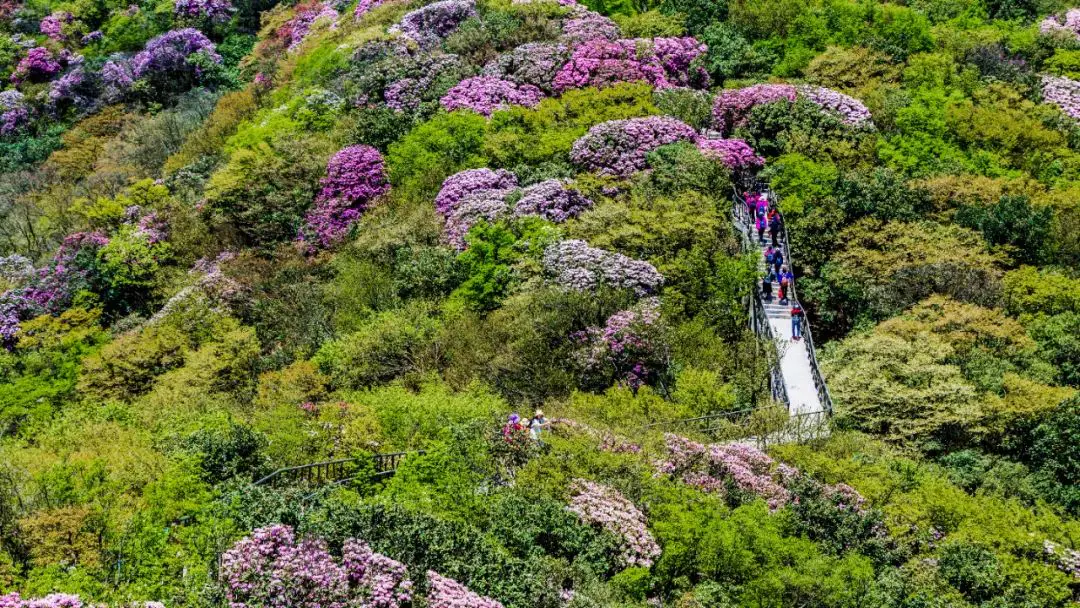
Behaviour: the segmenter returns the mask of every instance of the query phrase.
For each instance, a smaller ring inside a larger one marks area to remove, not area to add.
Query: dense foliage
[[[234,608],[590,608],[594,607],[1065,608],[1080,596],[1080,7],[1049,1],[535,0],[166,0],[158,2],[0,0],[0,608],[230,606]],[[829,437],[761,449],[761,429],[787,418],[767,388],[775,351],[749,330],[748,299],[760,277],[731,223],[731,195],[758,177],[778,194],[798,287],[835,405]],[[338,484],[315,483],[277,469],[330,460]],[[405,452],[392,475],[371,455]],[[529,423],[536,408],[548,410],[542,427]]]

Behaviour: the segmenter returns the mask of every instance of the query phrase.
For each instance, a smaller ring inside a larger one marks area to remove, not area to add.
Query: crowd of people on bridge
[[[779,285],[777,296],[780,304],[784,306],[791,306],[792,341],[802,340],[802,325],[805,315],[793,292],[794,275],[785,263],[784,248],[780,241],[784,229],[782,216],[776,206],[765,194],[757,192],[746,192],[743,198],[750,227],[757,232],[758,245],[765,248],[763,253],[766,263],[765,273],[761,281],[761,297],[765,303],[772,303],[774,295],[773,284]],[[765,239],[768,230],[769,241]]]

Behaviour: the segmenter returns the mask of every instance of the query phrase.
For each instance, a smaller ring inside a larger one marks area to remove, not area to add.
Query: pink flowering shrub
[[[0,608],[82,608],[83,604],[81,598],[77,595],[58,593],[50,594],[40,598],[23,598],[17,593],[12,593],[5,595],[0,595]]]
[[[10,77],[12,83],[20,83],[24,81],[35,82],[43,82],[49,80],[61,70],[61,65],[50,51],[43,47],[36,47],[29,50],[25,56],[18,62]]]
[[[1048,75],[1042,75],[1042,94],[1045,102],[1056,106],[1071,118],[1080,119],[1080,82],[1068,78]]]
[[[404,36],[413,40],[423,49],[431,49],[437,46],[464,21],[476,15],[475,4],[473,0],[441,0],[405,14],[392,31],[400,32]]]
[[[696,133],[693,128],[674,118],[657,116],[609,121],[594,126],[573,144],[570,156],[574,163],[588,170],[619,177],[628,177],[633,173],[647,168],[646,155],[656,148],[681,141],[696,141]]]
[[[543,95],[537,87],[528,84],[520,85],[513,82],[490,76],[479,76],[463,80],[447,92],[440,100],[440,105],[448,111],[463,109],[469,109],[485,116],[490,116],[494,111],[513,105],[532,107],[538,105]]]
[[[288,50],[293,51],[302,43],[310,31],[311,27],[319,20],[328,20],[334,23],[339,15],[330,2],[309,2],[300,4],[296,7],[294,17],[277,29],[276,34],[285,44]]]
[[[428,570],[427,575],[429,590],[427,601],[428,608],[504,608],[501,603],[493,599],[478,595],[454,580],[444,577],[433,571]]]
[[[810,101],[827,112],[835,114],[846,124],[854,126],[863,126],[872,124],[870,112],[862,102],[852,97],[825,87],[805,85],[797,87],[799,96]]]
[[[1051,15],[1042,20],[1039,27],[1040,33],[1047,35],[1059,35],[1074,40],[1080,40],[1080,8],[1073,8],[1066,11],[1063,16],[1055,15]]]
[[[731,491],[764,498],[772,511],[785,505],[791,498],[790,493],[780,482],[780,473],[774,469],[774,460],[756,448],[746,444],[722,444],[704,445],[673,434],[666,434],[665,439],[669,459],[658,464],[658,471],[675,477],[706,492],[727,496]]]
[[[570,59],[557,73],[553,82],[553,90],[560,93],[570,89],[589,87],[603,87],[625,82],[645,82],[657,88],[668,88],[672,86],[659,59],[648,47],[648,43],[635,40],[610,40],[599,38],[586,41],[575,47]]]
[[[646,517],[635,505],[615,489],[583,479],[575,479],[571,487],[572,495],[568,510],[575,514],[584,522],[598,526],[618,537],[622,542],[621,562],[624,567],[651,567],[654,561],[661,553],[661,549],[648,529]]]
[[[22,93],[14,89],[0,91],[0,136],[7,136],[15,133],[30,121],[30,110],[25,104],[25,98]]]
[[[327,176],[320,182],[321,190],[316,199],[314,206],[307,214],[300,239],[313,241],[324,248],[342,239],[375,199],[389,191],[390,187],[382,155],[374,148],[363,144],[344,148],[333,156],[327,164]]]
[[[221,63],[221,57],[216,52],[215,45],[201,32],[193,28],[186,28],[167,32],[148,41],[143,49],[131,59],[131,76],[135,79],[148,78],[157,83],[175,85],[176,81],[199,80],[203,75],[202,70],[192,60],[199,54],[214,63]]]
[[[764,158],[756,154],[752,148],[743,139],[700,139],[697,145],[703,155],[717,158],[728,168],[733,171],[755,170],[761,168],[765,162]]]
[[[584,9],[578,9],[572,16],[563,23],[561,40],[572,46],[594,40],[604,40],[613,41],[619,38],[620,32],[618,25],[610,19],[595,12]]]
[[[543,262],[544,272],[551,281],[563,288],[578,291],[591,291],[602,285],[616,288],[629,289],[640,295],[656,293],[663,284],[663,278],[654,266],[644,261],[633,259],[621,254],[591,247],[582,240],[564,240],[550,246],[544,251]]]
[[[486,168],[464,170],[447,178],[443,183],[439,193],[435,199],[435,210],[445,217],[450,215],[453,210],[466,196],[486,190],[511,190],[517,187],[517,177],[512,173],[502,169],[494,170]]]
[[[692,37],[667,38],[653,38],[652,43],[652,51],[662,66],[669,82],[674,86],[707,88],[710,80],[706,69],[699,65],[694,65],[694,61],[705,54],[708,50],[708,46]]]
[[[729,89],[721,91],[715,98],[713,108],[713,116],[714,128],[725,134],[729,133],[736,127],[745,125],[750,112],[756,106],[768,103],[785,102],[790,103],[796,101],[797,91],[794,86],[782,84],[759,84],[739,89]]]
[[[577,190],[569,187],[562,180],[552,179],[535,184],[524,189],[521,197],[514,206],[513,215],[517,217],[530,216],[539,216],[551,222],[561,223],[578,216],[586,210],[592,207],[593,202]]]
[[[532,85],[549,94],[554,92],[553,83],[556,75],[569,58],[569,51],[565,45],[550,43],[527,43],[499,56],[484,67],[484,75],[497,77],[514,82],[520,85]]]
[[[383,0],[359,0],[354,10],[354,19],[359,19],[372,9],[382,4]]]
[[[355,539],[346,540],[340,565],[329,553],[323,541],[309,538],[298,542],[291,527],[278,524],[254,530],[250,536],[239,541],[222,556],[221,576],[226,588],[226,596],[232,608],[268,606],[320,608],[352,606],[358,608],[399,608],[409,604],[413,596],[413,585],[403,564],[371,550],[366,544]]]
[[[1048,540],[1043,540],[1043,550],[1046,560],[1063,572],[1073,577],[1073,579],[1080,580],[1080,551],[1068,548]]]
[[[660,317],[659,302],[657,298],[649,298],[634,308],[615,313],[606,320],[604,327],[591,327],[573,336],[580,345],[578,356],[580,362],[588,373],[613,373],[618,380],[635,390],[647,382],[653,370],[649,368],[658,366],[657,357],[662,347],[657,330]],[[607,375],[603,384],[608,385],[611,377]]]

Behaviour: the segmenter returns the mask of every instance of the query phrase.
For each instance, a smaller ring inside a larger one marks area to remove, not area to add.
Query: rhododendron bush
[[[1067,78],[1048,75],[1042,75],[1042,92],[1045,102],[1056,106],[1073,119],[1080,119],[1080,82]]]
[[[593,205],[592,201],[576,189],[569,187],[564,180],[552,179],[535,184],[524,189],[521,196],[514,206],[513,214],[518,217],[531,216],[537,216],[556,223],[560,223],[578,216]]]
[[[553,85],[556,75],[569,58],[569,51],[566,45],[551,43],[527,43],[501,55],[484,66],[484,74],[508,80],[521,85],[533,85],[549,95],[554,92]]]
[[[623,565],[627,567],[650,567],[661,553],[661,549],[648,529],[646,517],[634,504],[613,488],[583,479],[576,479],[571,486],[572,495],[568,509],[577,515],[584,522],[597,525],[622,540],[622,552],[620,556]]]
[[[1071,40],[1080,40],[1080,8],[1071,8],[1062,15],[1051,15],[1042,20],[1039,27],[1041,33],[1052,35],[1060,35]]]
[[[371,146],[358,145],[348,147],[335,154],[327,164],[327,175],[320,183],[322,188],[311,211],[307,213],[305,230],[301,234],[302,240],[312,240],[325,247],[341,239],[376,198],[388,192],[390,188],[381,154]]]
[[[441,106],[448,111],[463,109],[469,109],[489,117],[495,110],[505,108],[511,105],[519,105],[527,107],[535,107],[540,101],[542,94],[537,87],[527,84],[520,84],[490,76],[479,76],[464,80],[449,90],[440,101]]]
[[[620,31],[618,25],[610,19],[597,13],[579,7],[571,17],[564,22],[562,29],[563,34],[560,40],[572,46],[589,41],[598,40],[607,40],[612,41],[618,39]]]
[[[643,301],[634,308],[618,312],[610,316],[602,327],[590,327],[572,337],[580,346],[578,356],[587,372],[612,374],[626,385],[635,390],[649,381],[666,361],[662,361],[664,345],[658,331],[660,315],[658,298],[650,298]]]
[[[724,134],[729,134],[737,127],[745,126],[751,110],[760,105],[775,103],[791,103],[801,97],[816,105],[823,111],[834,114],[846,124],[858,127],[871,125],[871,114],[862,102],[852,97],[824,87],[803,85],[797,86],[782,84],[759,84],[739,89],[728,89],[720,92],[715,98],[713,108],[713,127]]]
[[[654,266],[645,261],[635,260],[622,254],[591,247],[582,240],[566,240],[552,245],[545,250],[543,261],[544,270],[549,279],[563,288],[578,291],[591,291],[602,285],[615,288],[628,289],[639,295],[656,293],[663,284],[663,278]]]
[[[681,141],[694,141],[697,137],[695,130],[679,120],[668,117],[652,116],[648,117],[610,121],[594,126],[582,137],[574,142],[570,155],[573,162],[587,170],[618,177],[627,177],[634,173],[647,167],[646,154],[659,147]]]
[[[558,92],[591,86],[601,87],[624,82],[645,82],[657,88],[666,88],[693,84],[704,86],[708,84],[707,74],[700,68],[691,66],[695,59],[705,53],[707,47],[692,38],[658,38],[654,40],[610,40],[599,38],[584,42],[575,48],[569,60],[556,75],[553,84],[554,90]]]
[[[47,595],[40,598],[23,598],[17,593],[12,593],[5,595],[0,595],[0,608],[81,608],[85,605],[89,606],[89,603],[85,604],[78,595],[57,593]],[[151,603],[145,603],[145,608],[163,608],[161,604]]]
[[[764,158],[756,154],[752,148],[743,139],[702,139],[698,141],[698,147],[704,155],[718,158],[725,166],[734,171],[755,170],[764,166]]]
[[[414,41],[423,49],[430,49],[436,46],[463,22],[476,14],[475,3],[471,0],[441,0],[407,13],[393,30]]]

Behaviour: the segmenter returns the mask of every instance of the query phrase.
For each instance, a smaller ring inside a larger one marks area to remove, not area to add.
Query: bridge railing
[[[781,443],[799,443],[827,436],[830,431],[829,416],[823,412],[790,414],[782,408],[771,406],[732,411],[698,417],[666,421],[645,425],[644,431],[659,431],[693,435],[712,441],[741,441],[754,443],[762,448]]]
[[[293,483],[303,483],[309,485],[321,485],[341,483],[355,478],[354,474],[356,467],[366,459],[371,461],[374,471],[368,475],[374,478],[392,475],[405,457],[414,454],[424,454],[423,450],[413,452],[399,452],[374,454],[366,457],[330,460],[282,468],[278,469],[255,481],[254,485],[278,486]]]
[[[819,400],[826,412],[831,415],[833,411],[833,403],[819,366],[810,323],[804,315],[802,326],[802,334],[808,351],[812,377]],[[788,266],[793,272],[795,267],[793,254],[788,237],[787,223],[779,206],[779,202],[773,192],[758,179],[751,183],[752,190],[764,193],[772,206],[780,216],[781,223],[780,244]],[[750,232],[752,226],[750,213],[746,206],[744,198],[735,189],[733,199],[733,211],[736,221],[746,229],[740,230],[744,248],[755,251],[759,250],[752,245],[752,236]],[[794,280],[793,280],[789,286],[789,299],[794,302],[799,302]],[[763,306],[755,288],[755,306]],[[771,332],[766,336],[762,336],[772,339]],[[766,320],[765,326],[769,327]]]

